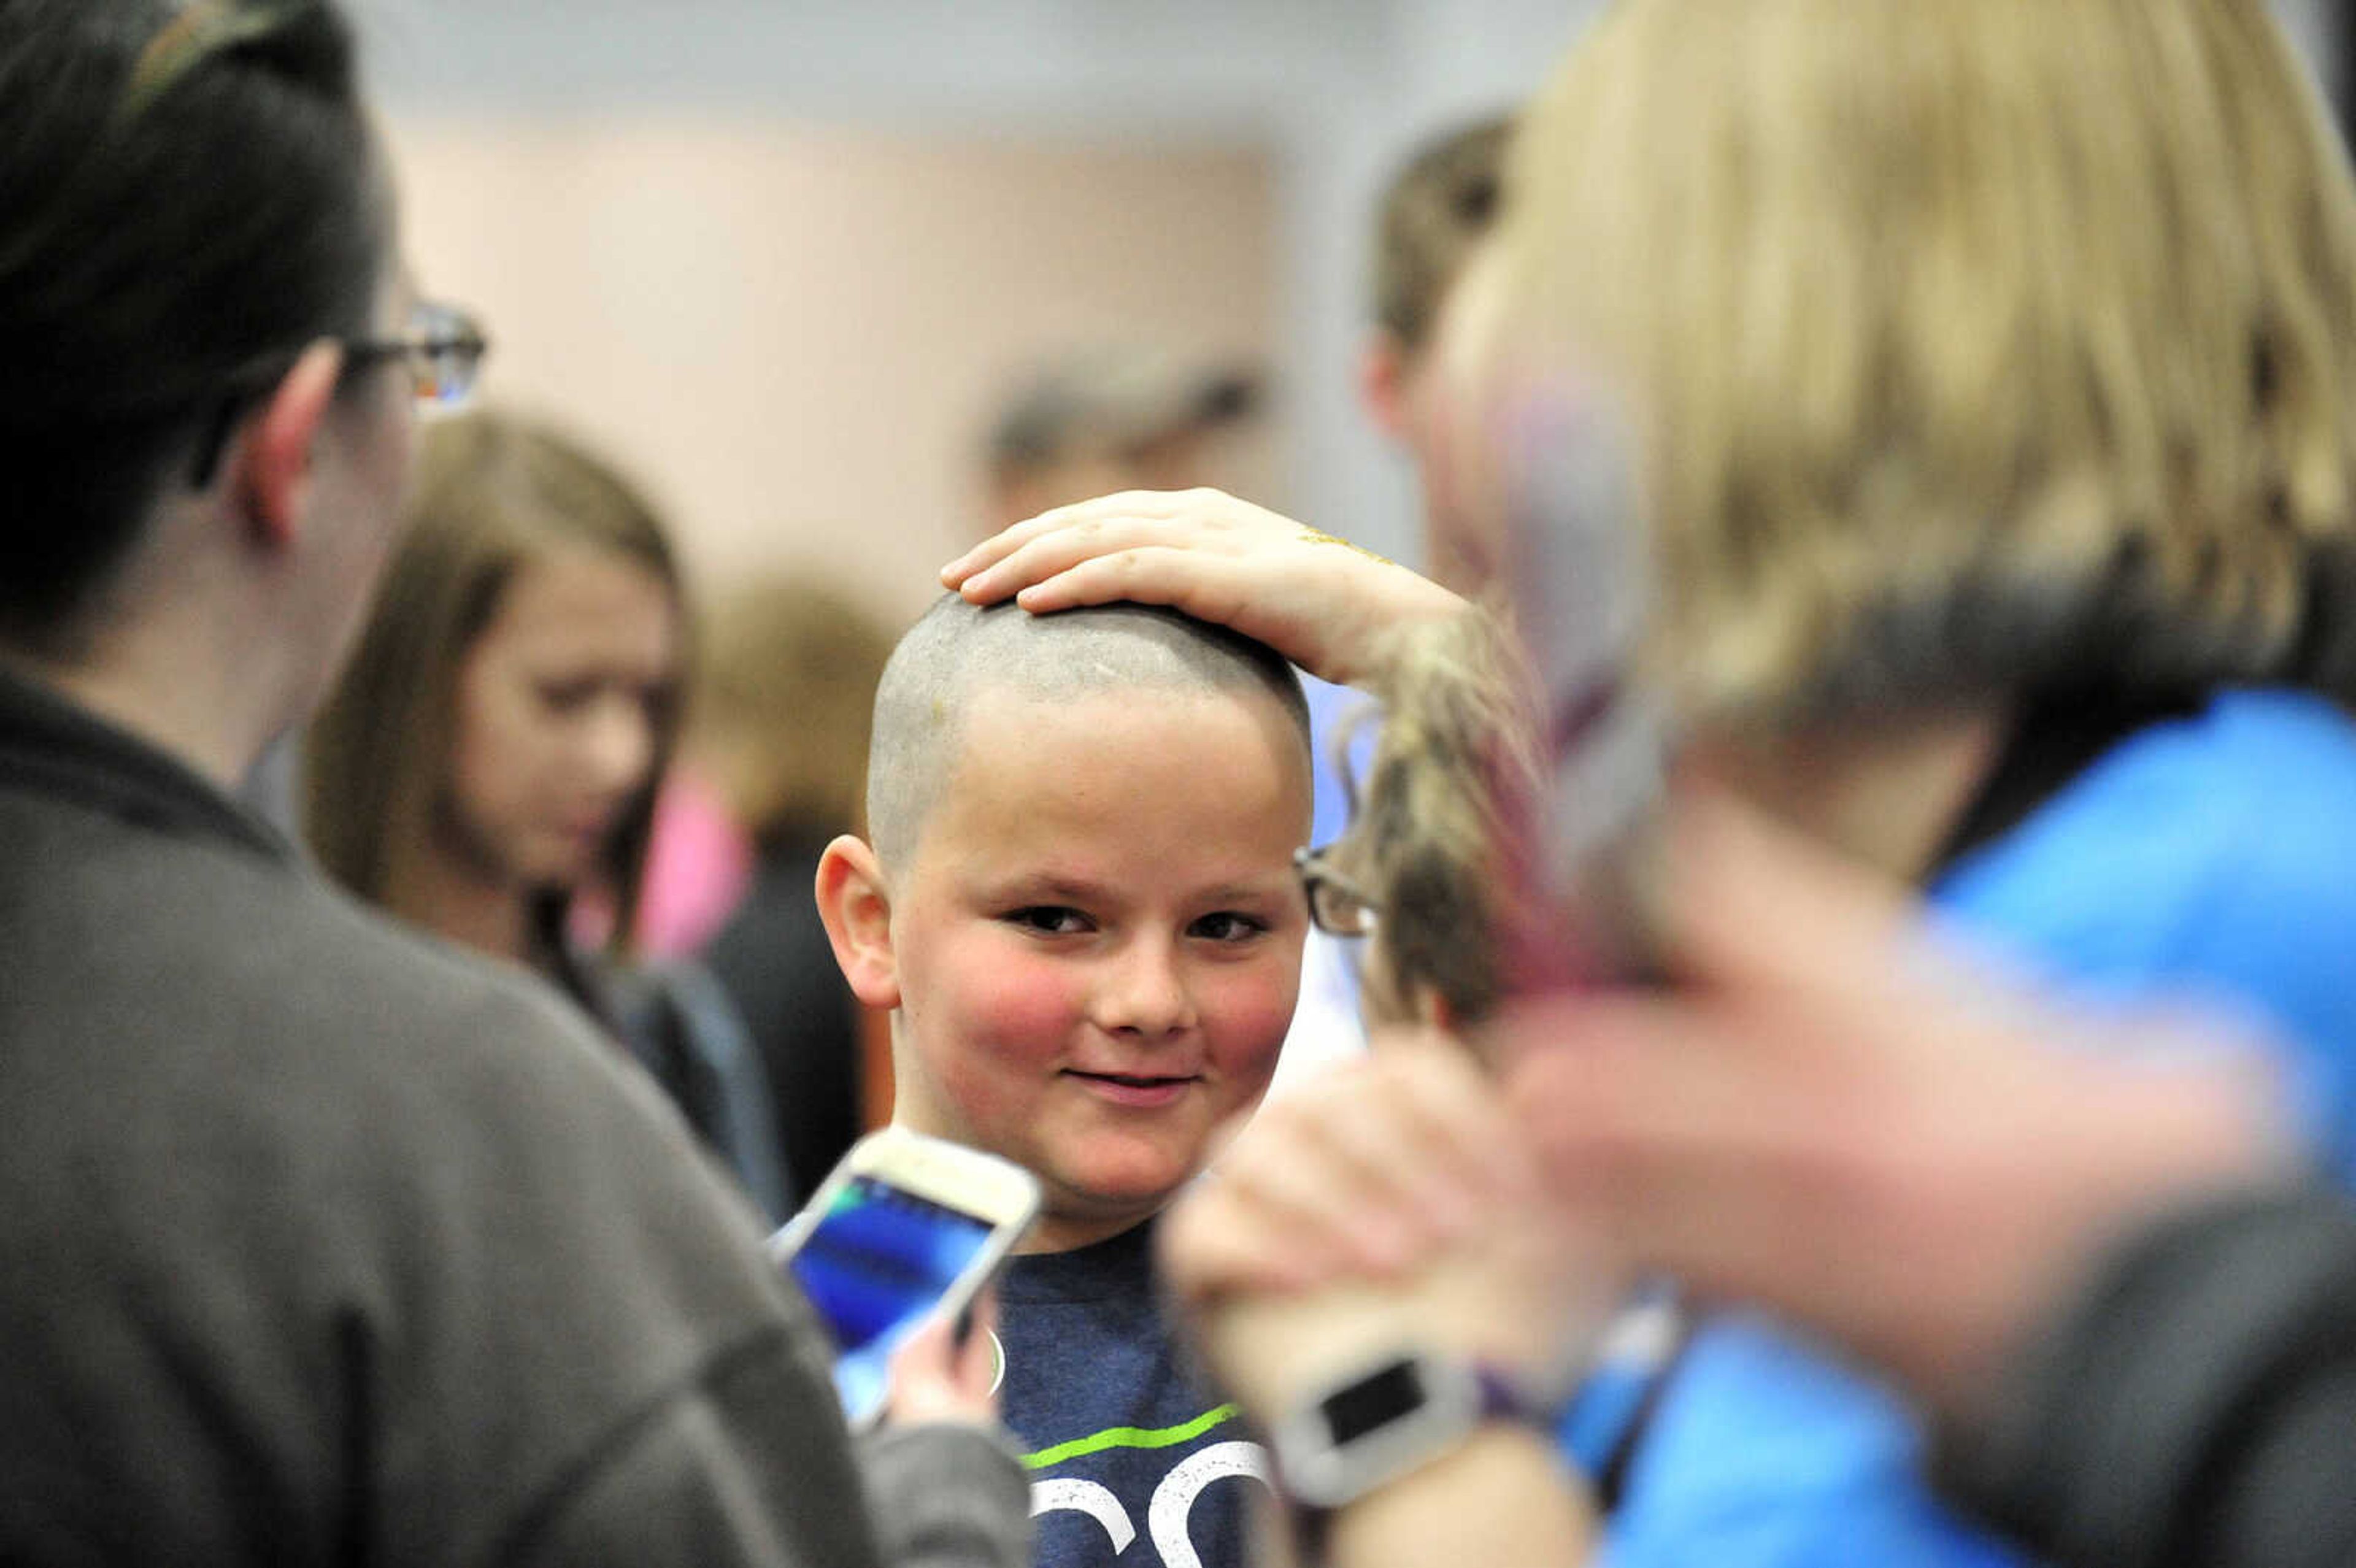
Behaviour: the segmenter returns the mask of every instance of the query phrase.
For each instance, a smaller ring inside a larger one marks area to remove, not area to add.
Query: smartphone
[[[872,1422],[883,1410],[892,1355],[910,1334],[933,1313],[962,1313],[1032,1223],[1040,1202],[1039,1184],[1028,1171],[1005,1159],[948,1141],[888,1127],[855,1143],[804,1209],[772,1238],[770,1248],[819,1312],[835,1342],[834,1381],[847,1415],[855,1426]]]

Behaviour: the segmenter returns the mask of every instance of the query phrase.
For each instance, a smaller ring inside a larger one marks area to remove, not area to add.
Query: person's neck
[[[1684,764],[1712,784],[1727,787],[1795,827],[1895,878],[1919,884],[1933,870],[1936,858],[2000,758],[2013,716],[2003,705],[1991,704],[1893,720],[1826,725],[1777,735],[1728,739],[1698,746]]]
[[[535,950],[528,892],[510,882],[484,876],[436,847],[428,847],[423,852],[409,855],[387,880],[385,905],[403,918],[452,942],[528,968],[535,967],[542,956]]]
[[[175,757],[225,791],[236,791],[272,742],[301,720],[312,688],[304,680],[305,650],[275,614],[273,601],[255,578],[209,544],[219,531],[202,506],[160,510],[143,533],[145,545],[84,611],[59,651],[17,647],[0,655],[16,672]]]
[[[1115,1218],[1058,1214],[1044,1209],[1013,1251],[1016,1255],[1048,1254],[1072,1252],[1110,1240],[1149,1221],[1156,1211],[1151,1209]]]
[[[220,683],[207,679],[202,667],[183,663],[168,678],[159,678],[150,661],[111,649],[108,656],[81,659],[49,658],[21,649],[0,647],[0,665],[181,762],[226,793],[238,790],[277,733],[250,702],[238,700]]]

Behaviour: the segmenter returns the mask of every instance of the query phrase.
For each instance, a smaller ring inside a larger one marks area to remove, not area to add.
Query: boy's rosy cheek
[[[1061,1051],[1081,1011],[1082,998],[1078,987],[1061,965],[1001,960],[980,963],[965,976],[962,1039],[984,1045],[998,1059],[1051,1055]]]
[[[1234,987],[1224,995],[1220,1009],[1221,1026],[1217,1032],[1226,1042],[1239,1063],[1248,1059],[1263,1061],[1270,1069],[1290,1026],[1298,997],[1298,971],[1290,971],[1238,977]]]

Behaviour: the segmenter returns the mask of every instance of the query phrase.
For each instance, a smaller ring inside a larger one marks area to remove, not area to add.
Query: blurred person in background
[[[1258,413],[1262,389],[1256,372],[1189,361],[1152,346],[1127,343],[1076,350],[1042,362],[1011,387],[991,420],[986,441],[986,530],[991,533],[1054,507],[1119,490],[1186,490],[1215,475],[1214,443]]]
[[[405,265],[388,161],[359,94],[348,23],[336,5],[5,0],[0,16],[0,1559],[14,1563],[1013,1563],[1024,1560],[1023,1479],[1012,1457],[986,1437],[988,1368],[937,1330],[925,1355],[902,1363],[895,1422],[853,1456],[813,1314],[765,1255],[753,1215],[698,1155],[676,1115],[546,988],[398,929],[337,891],[232,793],[273,739],[303,722],[356,626],[396,533],[418,412],[466,396],[485,343],[464,314],[421,299]]]
[[[738,589],[716,604],[702,654],[688,748],[699,769],[757,846],[756,869],[746,891],[702,955],[744,1017],[765,1065],[794,1191],[809,1194],[865,1127],[862,1017],[833,956],[814,894],[818,864],[828,843],[839,835],[863,831],[863,798],[875,688],[894,640],[876,619],[834,586],[787,577]]]
[[[1458,288],[1494,221],[1501,199],[1503,165],[1512,129],[1511,117],[1497,114],[1474,121],[1423,144],[1403,163],[1386,188],[1378,206],[1372,259],[1373,325],[1359,360],[1360,400],[1379,427],[1414,458],[1422,496],[1424,573],[1460,592],[1478,591],[1477,564],[1455,560],[1451,549],[1462,532],[1439,523],[1460,503],[1451,491],[1445,411],[1447,376],[1435,347]]]
[[[1451,132],[1419,148],[1393,176],[1378,204],[1370,257],[1372,324],[1361,357],[1359,392],[1367,414],[1414,460],[1425,498],[1423,542],[1426,560],[1439,563],[1454,531],[1431,526],[1437,508],[1451,503],[1431,411],[1441,375],[1430,350],[1460,277],[1494,215],[1507,122],[1494,117]],[[1327,1066],[1362,1055],[1365,1042],[1359,976],[1333,933],[1313,926],[1304,951],[1301,994],[1294,1028],[1270,1093],[1280,1098],[1320,1079]],[[1350,823],[1353,806],[1343,772],[1368,765],[1376,727],[1365,699],[1311,674],[1304,678],[1316,742],[1316,811],[1311,843],[1332,844]],[[1459,580],[1435,564],[1431,571],[1443,583]]]
[[[1509,1096],[1560,1201],[1598,1211],[1616,1248],[1714,1296],[1756,1302],[1892,1377],[1934,1421],[1933,1477],[1945,1495],[2015,1540],[2083,1568],[2326,1568],[2356,1555],[2356,1211],[2345,1190],[2316,1179],[2264,1064],[2270,1049],[2234,1019],[2159,1009],[2070,1008],[1997,982],[1925,928],[1904,890],[1721,800],[1674,822],[1655,901],[1676,988],[1515,1015],[1492,1033],[1493,1048],[1520,1061]]]
[[[2262,6],[2244,0],[2077,0],[2032,7],[1638,0],[1611,13],[1524,122],[1489,283],[1486,492],[1512,504],[1463,519],[1518,603],[1559,759],[1554,827],[1625,819],[1644,770],[1598,773],[1590,762],[1611,750],[1666,752],[1671,793],[1726,789],[1836,854],[1927,892],[1944,923],[2009,965],[2108,1008],[2189,993],[2247,1015],[2277,1040],[2312,1158],[2344,1181],[2356,1168],[2356,728],[2349,722],[2356,206],[2322,111]],[[1610,1531],[1615,1563],[2004,1562],[2006,1548],[1944,1515],[1920,1482],[1915,1426],[1884,1394],[1763,1323],[1729,1317],[1701,1331],[1667,1393]],[[954,563],[948,576],[980,600],[1020,589],[1031,608],[1133,596],[1228,622],[1325,674],[1364,675],[1369,628],[1434,607],[1389,568],[1237,502],[1132,496],[1052,513]],[[1306,1394],[1300,1357],[1257,1363],[1248,1401],[1280,1417]],[[1466,1551],[1462,1494],[1430,1493]],[[1408,1481],[1374,1510],[1397,1521]]]
[[[787,1194],[767,1083],[741,1021],[711,977],[691,964],[637,965],[627,950],[657,789],[675,743],[689,669],[690,615],[666,534],[646,500],[607,464],[571,441],[508,414],[478,413],[435,424],[423,440],[408,525],[352,656],[306,737],[306,833],[322,867],[353,892],[420,928],[540,975],[590,1014],[657,1078],[768,1214],[782,1216]],[[603,947],[580,943],[575,906],[594,898],[612,904]]]

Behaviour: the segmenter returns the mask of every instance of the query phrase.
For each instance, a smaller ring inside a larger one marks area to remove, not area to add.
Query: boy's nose
[[[1170,943],[1141,939],[1130,943],[1108,963],[1097,992],[1097,1021],[1105,1030],[1152,1039],[1193,1029],[1196,1021],[1193,999],[1181,967],[1180,957]]]

